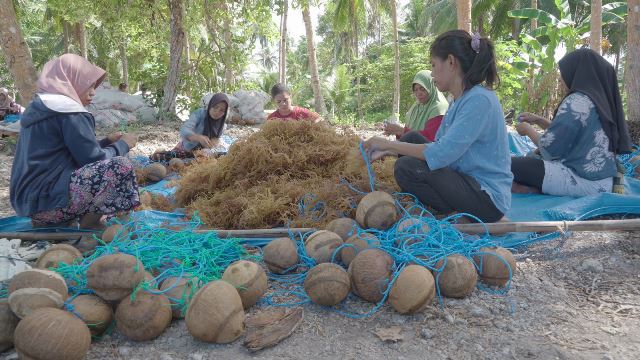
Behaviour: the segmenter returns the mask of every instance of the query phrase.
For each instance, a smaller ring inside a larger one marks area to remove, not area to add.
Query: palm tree
[[[318,71],[316,53],[314,41],[314,34],[312,21],[310,15],[309,6],[308,2],[302,5],[302,12],[306,31],[307,43],[308,61],[311,75],[311,79],[314,96],[315,110],[319,113],[323,115],[326,113],[326,105],[322,94],[321,89]]]
[[[592,0],[591,3],[590,35],[590,45],[591,49],[601,54],[602,52],[602,0]]]
[[[394,93],[392,113],[393,119],[395,122],[399,121],[400,103],[400,56],[398,36],[397,13],[397,5],[396,0],[390,0],[391,14],[393,27],[394,49],[395,64],[394,71]]]
[[[283,0],[282,5],[282,9],[280,29],[280,35],[279,58],[279,82],[285,85],[286,81],[287,45],[287,28],[288,6],[288,0]]]
[[[177,92],[180,81],[180,71],[185,40],[185,34],[183,22],[184,10],[184,5],[183,0],[169,0],[169,6],[171,14],[170,25],[171,36],[170,45],[170,55],[169,68],[164,88],[164,92],[161,109],[161,118],[168,119],[175,115],[176,101]]]
[[[631,121],[640,121],[640,101],[633,100],[633,96],[637,96],[640,92],[640,11],[636,10],[640,8],[640,0],[628,0],[628,9],[637,9],[634,11],[629,11],[627,16],[627,47],[628,51],[626,59],[625,85],[628,101],[628,119]]]
[[[471,0],[456,0],[457,17],[457,21],[458,29],[467,30],[465,31],[471,32],[471,13],[472,7]]]
[[[267,47],[263,47],[259,53],[258,54],[260,64],[267,70],[270,71],[276,66],[276,57],[271,50]]]

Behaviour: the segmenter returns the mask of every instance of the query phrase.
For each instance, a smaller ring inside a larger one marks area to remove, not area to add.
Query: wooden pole
[[[551,221],[529,222],[505,222],[482,224],[453,224],[455,228],[464,233],[471,234],[482,234],[487,231],[491,234],[501,234],[513,232],[528,232],[549,233],[557,231],[625,231],[640,230],[640,219],[629,219],[625,220],[602,220],[580,221]],[[195,233],[203,233],[216,232],[220,238],[267,238],[288,237],[289,233],[305,233],[316,230],[313,228],[278,228],[274,229],[221,230],[209,229],[194,230]],[[55,232],[51,233],[41,232],[0,232],[0,238],[31,240],[45,240],[54,241],[74,240],[86,235],[98,234],[98,232]]]

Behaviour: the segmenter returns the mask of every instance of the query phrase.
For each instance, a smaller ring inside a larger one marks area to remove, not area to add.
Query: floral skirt
[[[133,165],[129,159],[122,157],[116,157],[111,159],[95,162],[84,166],[74,171],[71,176],[69,188],[69,202],[67,207],[45,211],[32,215],[32,221],[34,226],[66,223],[89,213],[108,215],[130,210],[140,204],[137,184]]]

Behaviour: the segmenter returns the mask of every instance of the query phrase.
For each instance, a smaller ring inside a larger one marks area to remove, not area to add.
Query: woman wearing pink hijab
[[[96,139],[94,118],[85,108],[92,100],[96,89],[106,76],[106,72],[78,55],[65,54],[46,63],[38,80],[38,91],[22,116],[20,136],[13,165],[10,184],[10,197],[13,208],[19,216],[30,216],[34,226],[67,226],[79,218],[81,228],[101,228],[101,217],[130,210],[139,204],[139,195],[132,162],[123,157],[137,142],[135,135],[115,133],[102,140]]]

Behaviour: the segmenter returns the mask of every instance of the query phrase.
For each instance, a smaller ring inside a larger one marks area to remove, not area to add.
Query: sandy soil
[[[93,343],[88,359],[298,359],[306,358],[325,359],[635,359],[640,350],[640,232],[594,232],[573,234],[563,242],[557,240],[520,250],[512,287],[507,295],[496,295],[477,290],[468,298],[461,300],[445,299],[444,307],[434,306],[417,315],[401,316],[387,306],[371,317],[355,320],[313,305],[304,306],[304,321],[293,335],[275,347],[251,355],[242,345],[242,339],[228,345],[214,345],[198,342],[188,334],[184,321],[175,321],[157,340],[141,343],[129,341],[116,332]],[[135,153],[148,155],[157,149],[170,149],[178,140],[175,126],[136,128],[141,138]],[[0,216],[13,215],[8,199],[8,184],[12,157],[2,153],[0,160]],[[402,340],[390,343],[380,341],[373,332],[377,329],[396,325],[402,328]],[[236,126],[228,131],[233,136],[243,137],[255,132],[258,128]],[[347,302],[350,308],[364,312],[370,307],[354,297]],[[0,355],[1,359],[14,359],[18,356],[12,350]],[[368,137],[376,132],[371,129],[362,129],[357,132]]]

